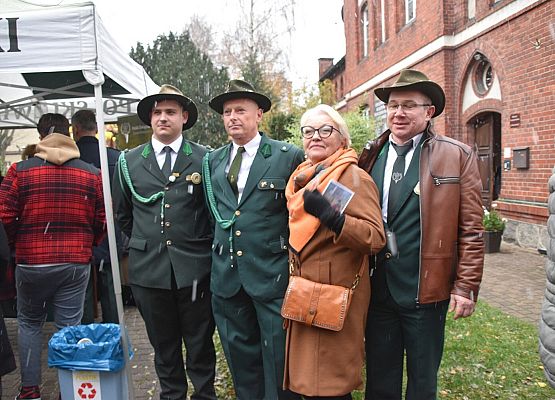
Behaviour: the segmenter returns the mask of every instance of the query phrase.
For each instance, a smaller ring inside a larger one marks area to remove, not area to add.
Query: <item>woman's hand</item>
[[[338,235],[340,234],[345,221],[345,217],[331,206],[330,202],[317,190],[311,191],[305,190],[303,194],[304,206],[306,212],[318,218],[326,226],[331,230]]]

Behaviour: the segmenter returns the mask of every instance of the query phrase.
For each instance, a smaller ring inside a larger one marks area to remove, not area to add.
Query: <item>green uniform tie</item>
[[[393,166],[390,185],[388,197],[388,220],[397,205],[396,204],[401,191],[402,179],[405,174],[405,156],[413,146],[413,141],[411,140],[402,146],[391,143],[397,154],[397,157]]]
[[[166,151],[165,161],[161,169],[163,174],[166,179],[168,179],[172,172],[171,162],[172,164],[171,156],[172,148],[169,146],[165,146],[162,151]]]
[[[237,187],[238,175],[240,170],[242,159],[242,155],[245,150],[246,149],[242,146],[237,148],[237,152],[231,164],[228,174],[228,180],[231,186],[236,198],[238,198],[238,185]]]

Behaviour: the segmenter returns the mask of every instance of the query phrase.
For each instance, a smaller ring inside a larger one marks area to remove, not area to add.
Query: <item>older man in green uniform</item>
[[[475,152],[467,145],[433,131],[431,120],[441,114],[445,105],[445,95],[441,86],[427,78],[421,71],[403,70],[394,85],[375,89],[376,96],[386,104],[388,130],[375,140],[368,143],[359,160],[359,165],[371,174],[382,195],[382,213],[388,239],[387,246],[376,257],[372,279],[372,294],[367,323],[366,339],[367,377],[365,399],[402,399],[403,364],[406,359],[407,382],[406,400],[436,400],[437,375],[443,352],[445,320],[448,307],[454,311],[454,319],[470,316],[474,311],[482,275],[483,259],[481,181]]]
[[[116,216],[122,231],[129,236],[129,279],[137,306],[145,322],[148,336],[155,352],[155,365],[161,388],[160,399],[187,399],[187,382],[182,352],[182,343],[186,348],[186,371],[194,387],[193,399],[215,399],[214,381],[215,375],[215,353],[212,338],[215,327],[212,316],[209,280],[213,232],[202,186],[201,162],[206,150],[201,146],[184,139],[182,131],[192,127],[197,119],[197,107],[174,86],[163,85],[159,94],[146,97],[138,104],[137,113],[141,120],[152,127],[153,133],[150,141],[121,155],[115,175],[113,187]]]
[[[241,80],[232,80],[227,91],[213,98],[208,105],[222,116],[225,129],[233,142],[213,152],[206,158],[205,169],[212,176],[209,181],[206,173],[205,186],[212,213],[217,221],[213,246],[211,287],[214,315],[238,399],[270,399],[292,398],[292,394],[281,390],[283,377],[285,338],[280,311],[288,279],[288,216],[284,191],[288,178],[303,159],[302,151],[290,144],[271,139],[257,130],[263,114],[271,108],[271,102],[266,96],[255,91],[249,83]]]

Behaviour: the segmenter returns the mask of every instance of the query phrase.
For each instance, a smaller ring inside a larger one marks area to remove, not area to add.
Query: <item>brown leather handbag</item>
[[[298,275],[293,275],[294,266],[292,261],[290,261],[290,272],[289,283],[285,295],[281,311],[281,315],[286,319],[284,326],[288,326],[288,320],[299,322],[309,326],[313,326],[334,331],[338,331],[342,330],[350,305],[353,293],[364,271],[364,261],[350,288],[311,281]]]

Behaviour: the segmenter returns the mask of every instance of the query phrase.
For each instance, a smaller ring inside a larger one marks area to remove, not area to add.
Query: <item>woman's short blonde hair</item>
[[[300,123],[301,127],[305,125],[307,119],[311,116],[317,114],[324,114],[328,116],[337,126],[339,130],[342,135],[346,140],[346,147],[351,147],[351,140],[347,124],[340,114],[336,110],[330,106],[326,104],[320,104],[308,110],[301,116]]]

